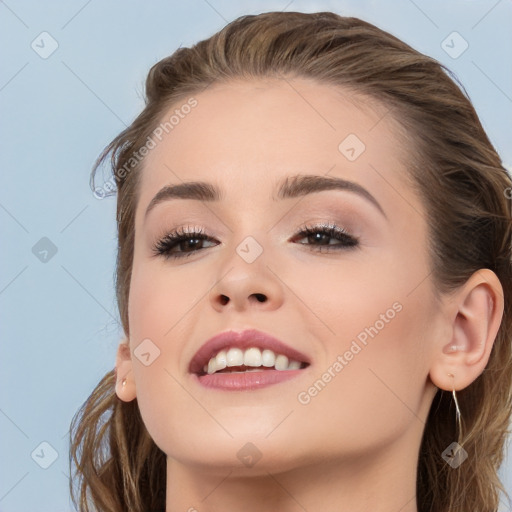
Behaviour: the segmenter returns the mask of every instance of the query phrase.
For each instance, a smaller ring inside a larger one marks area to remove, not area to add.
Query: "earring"
[[[122,383],[121,383],[123,388],[126,386],[127,380],[126,378],[123,378]]]
[[[456,418],[459,430],[459,435],[462,431],[461,424],[461,414],[458,402],[456,395],[455,386],[454,386],[452,391],[452,395],[455,403],[456,409]],[[448,376],[453,378],[454,380],[455,376],[453,374],[449,373]]]

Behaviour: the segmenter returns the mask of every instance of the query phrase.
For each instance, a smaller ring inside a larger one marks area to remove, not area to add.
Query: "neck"
[[[167,491],[166,512],[215,512],[237,510],[248,512],[266,512],[273,509],[282,512],[368,512],[382,512],[392,510],[403,512],[417,512],[416,497],[416,483],[417,461],[411,454],[410,444],[403,441],[401,450],[389,450],[385,453],[349,460],[327,460],[285,471],[260,467],[258,476],[242,476],[239,468],[194,468],[167,457]]]

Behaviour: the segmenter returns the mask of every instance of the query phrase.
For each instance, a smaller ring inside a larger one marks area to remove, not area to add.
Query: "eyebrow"
[[[277,199],[284,199],[300,197],[313,193],[330,190],[341,190],[354,193],[367,200],[376,207],[385,218],[387,217],[381,205],[369,191],[357,183],[340,178],[312,175],[296,175],[287,177],[278,185]],[[153,198],[146,209],[145,218],[153,208],[160,203],[174,199],[187,199],[212,202],[220,201],[223,196],[222,192],[218,187],[211,183],[200,181],[192,181],[163,187]],[[272,196],[275,202],[276,197]]]

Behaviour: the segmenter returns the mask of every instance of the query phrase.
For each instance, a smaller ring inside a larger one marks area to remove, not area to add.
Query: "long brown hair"
[[[410,177],[426,208],[433,279],[440,294],[458,288],[478,269],[488,268],[496,273],[504,289],[504,315],[486,370],[468,387],[457,394],[463,419],[461,432],[456,428],[454,404],[449,393],[439,390],[432,403],[419,454],[417,481],[417,503],[419,512],[497,512],[501,486],[497,473],[502,461],[512,407],[512,291],[510,179],[488,138],[467,95],[443,65],[417,51],[390,34],[362,20],[330,13],[269,12],[240,17],[211,37],[189,48],[181,48],[151,67],[146,83],[146,106],[140,115],[104,149],[93,170],[92,181],[99,166],[110,156],[113,179],[117,187],[118,250],[116,288],[120,317],[126,336],[130,336],[127,309],[134,248],[134,214],[137,202],[138,179],[145,159],[134,158],[151,137],[168,108],[183,103],[213,82],[252,77],[302,77],[349,89],[378,100],[407,135]],[[84,511],[89,511],[88,501],[103,512],[165,510],[166,456],[149,437],[135,400],[126,404],[115,396],[115,371],[107,373],[74,417],[71,430],[70,464],[77,469],[71,484],[72,500]],[[456,439],[470,456],[456,471],[447,464],[440,454]]]

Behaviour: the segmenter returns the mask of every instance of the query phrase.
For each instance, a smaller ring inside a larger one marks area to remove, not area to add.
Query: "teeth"
[[[261,351],[257,348],[250,348],[244,352],[244,365],[252,367],[258,367],[262,365],[262,356]]]
[[[275,366],[276,370],[286,370],[288,367],[288,362],[289,362],[287,357],[283,355],[277,355],[275,362]]]
[[[301,367],[301,363],[298,361],[290,361],[288,365],[288,370],[293,370],[300,369]]]
[[[263,366],[268,367],[272,367],[274,366],[276,357],[274,352],[270,350],[266,349],[262,351],[262,362]]]
[[[215,358],[216,364],[218,370],[223,369],[227,366],[227,352],[223,350],[224,351],[219,352]]]
[[[216,363],[215,358],[211,358],[208,364],[207,369],[208,374],[212,374],[215,373],[216,369]]]
[[[237,348],[231,348],[228,350],[222,350],[214,357],[209,360],[208,364],[204,365],[203,369],[205,373],[212,374],[228,367],[244,366],[249,367],[246,371],[258,371],[257,368],[262,366],[270,368],[274,366],[277,371],[293,370],[300,369],[302,365],[299,361],[289,360],[287,356],[275,353],[271,350],[267,349],[261,350],[255,346],[244,350]]]
[[[226,358],[227,360],[227,365],[228,367],[239,366],[244,364],[244,353],[241,349],[237,348],[232,348],[228,350]]]

